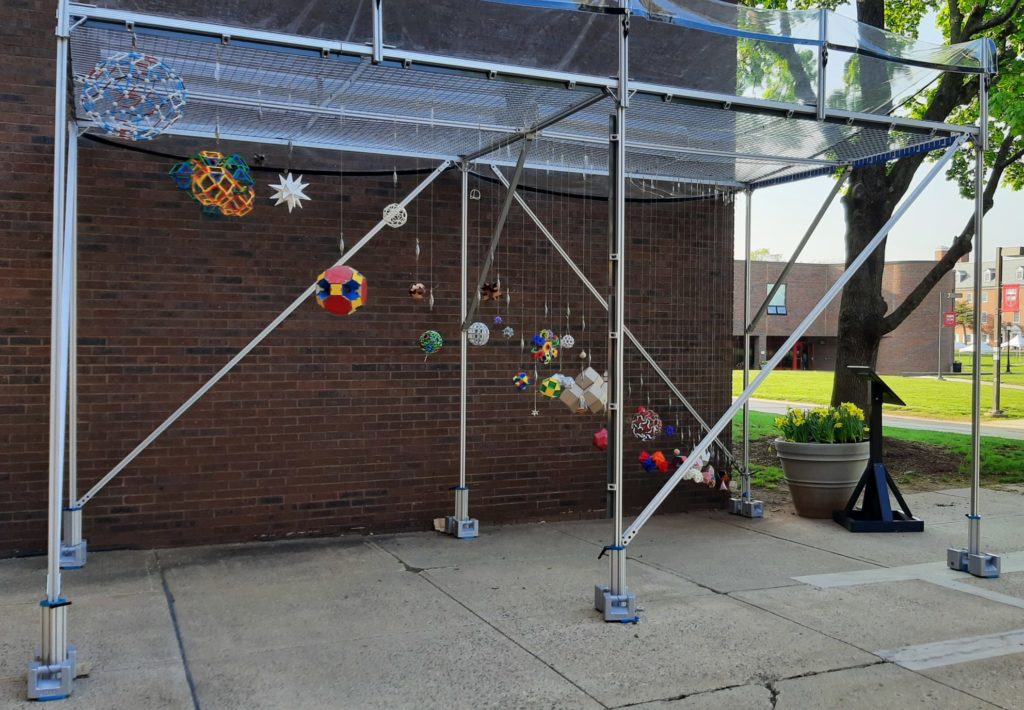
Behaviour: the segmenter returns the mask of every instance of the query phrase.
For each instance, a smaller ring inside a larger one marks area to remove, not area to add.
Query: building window
[[[983,311],[981,315],[981,320],[982,324],[984,324],[988,323],[989,319],[989,314],[987,311]]]
[[[782,284],[775,295],[769,303],[767,307],[767,315],[787,315],[786,296],[786,285]],[[767,293],[770,293],[776,284],[770,283],[767,286]]]
[[[982,303],[987,303],[989,299],[989,295],[987,291],[983,291],[982,296]]]
[[[1018,281],[1024,280],[1024,266],[1018,266],[1015,272],[1015,279]]]
[[[965,282],[968,277],[968,272],[961,270],[956,270],[956,279],[958,283]]]
[[[974,338],[973,333],[969,332],[970,333],[967,333],[965,345],[969,345],[973,344]]]
[[[1013,322],[1016,323],[1020,323],[1020,312],[1018,311],[1013,313]]]
[[[995,270],[990,268],[984,270],[984,281],[989,282],[993,281],[995,278]]]

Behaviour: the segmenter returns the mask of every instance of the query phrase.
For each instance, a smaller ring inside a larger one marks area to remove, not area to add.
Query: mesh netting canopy
[[[528,169],[586,174],[606,173],[609,122],[617,63],[617,2],[572,3],[561,0],[432,0],[384,0],[380,62],[372,62],[372,0],[295,1],[282,13],[280,3],[208,3],[186,0],[171,5],[155,0],[101,0],[97,7],[73,4],[72,62],[79,120],[90,125],[81,103],[81,83],[100,61],[131,50],[157,57],[185,81],[188,102],[168,135],[247,141],[377,155],[514,165],[524,131],[535,132],[526,164]],[[990,42],[939,48],[820,11],[778,12],[746,8],[711,0],[631,0],[635,16],[630,35],[630,86],[636,91],[628,112],[626,173],[633,178],[756,187],[942,147],[974,128],[922,122],[900,115],[908,103],[946,70],[980,74],[994,69]],[[821,78],[815,58],[823,46],[846,61],[831,59]],[[766,72],[750,70],[751,57],[775,57]]]

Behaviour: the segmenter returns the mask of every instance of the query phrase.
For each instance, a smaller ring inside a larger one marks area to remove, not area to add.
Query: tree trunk
[[[838,323],[837,352],[832,398],[832,405],[850,401],[864,409],[868,402],[868,391],[865,381],[849,372],[847,365],[862,365],[875,366],[879,344],[883,334],[882,323],[888,306],[881,295],[885,253],[884,241],[853,276],[842,291]],[[850,188],[843,200],[846,216],[846,262],[847,268],[891,216],[894,207],[887,197],[888,190],[884,165],[858,169],[851,176]]]

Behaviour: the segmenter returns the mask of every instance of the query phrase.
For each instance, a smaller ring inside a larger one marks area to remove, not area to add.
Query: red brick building
[[[370,303],[350,318],[332,318],[309,301],[85,507],[85,534],[93,548],[204,543],[308,535],[429,528],[433,518],[452,513],[452,487],[458,480],[459,177],[448,172],[410,206],[407,226],[382,232],[351,263],[370,280]],[[174,160],[214,144],[153,141],[138,152],[83,138],[80,149],[78,217],[79,493],[101,477],[337,259],[340,229],[350,246],[379,220],[384,206],[411,190],[434,165],[402,162],[396,186],[389,164],[382,174],[354,175],[355,157],[342,180],[330,168],[340,156],[319,157],[320,175],[294,157],[293,170],[305,173],[312,201],[290,214],[266,199],[279,170],[256,171],[258,206],[246,219],[206,217],[166,176]],[[53,2],[4,2],[0,78],[7,108],[1,119],[0,267],[3,275],[0,400],[0,556],[45,548],[46,523],[53,132]],[[507,341],[493,328],[490,345],[470,350],[468,460],[471,514],[483,523],[601,516],[605,506],[606,458],[590,444],[604,417],[573,415],[557,402],[535,401],[511,387],[511,378],[527,361],[518,339],[544,327],[563,328],[565,306],[578,344],[563,360],[567,372],[580,366],[574,355],[585,349],[599,370],[606,362],[607,318],[520,211],[513,209],[496,265],[513,298],[505,309],[486,303],[480,320],[502,315],[517,334]],[[717,200],[631,204],[630,321],[634,331],[708,421],[726,409],[730,398],[728,292],[732,291],[732,206]],[[607,291],[607,202],[527,193],[541,217],[601,291]],[[628,362],[633,405],[656,400],[662,415],[694,439],[697,429],[634,355]],[[493,182],[473,177],[470,184],[482,194],[471,206],[471,281],[475,278],[502,192]],[[629,465],[625,490],[628,509],[642,508],[665,479]],[[725,494],[685,483],[663,509],[721,505]],[[442,331],[448,347],[426,359],[416,340],[427,328]],[[435,305],[410,300],[407,288],[416,280],[434,287]],[[223,144],[219,151],[240,150],[251,162],[261,146]],[[625,457],[631,465],[642,447],[631,441]],[[280,153],[266,162],[279,169],[288,158]],[[678,273],[703,275],[679,286]]]
[[[944,373],[949,371],[953,358],[954,329],[942,327],[942,313],[953,309],[953,300],[943,295],[953,291],[955,275],[951,273],[940,282],[909,317],[894,332],[882,338],[876,370],[884,374],[920,373],[935,372],[940,362]],[[788,276],[785,289],[767,310],[751,339],[752,367],[771,357],[836,280],[845,268],[842,264],[796,263]],[[836,299],[819,317],[779,367],[788,369],[833,370],[835,365],[840,298]],[[933,266],[935,262],[917,261],[899,261],[886,263],[883,279],[883,295],[890,308],[897,306]],[[783,261],[754,261],[752,265],[751,281],[752,311],[756,311],[785,266]],[[743,285],[744,263],[738,260],[734,262],[733,329],[736,367],[743,367]]]

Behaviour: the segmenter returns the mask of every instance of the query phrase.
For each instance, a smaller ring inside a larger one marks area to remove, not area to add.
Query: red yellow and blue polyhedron
[[[339,265],[329,268],[318,276],[316,284],[316,298],[319,305],[331,314],[341,316],[350,314],[366,303],[368,284],[366,278],[359,272],[347,266]]]
[[[186,100],[185,86],[181,78],[155,56],[135,51],[117,53],[97,63],[92,71],[81,81],[81,105],[85,114],[107,133],[127,140],[149,140],[161,134],[181,117]]]
[[[224,215],[241,217],[252,211],[255,197],[254,182],[243,158],[237,154],[226,156],[216,151],[201,151],[187,160],[174,165],[170,172],[178,188],[185,191],[209,213],[219,213]]]

